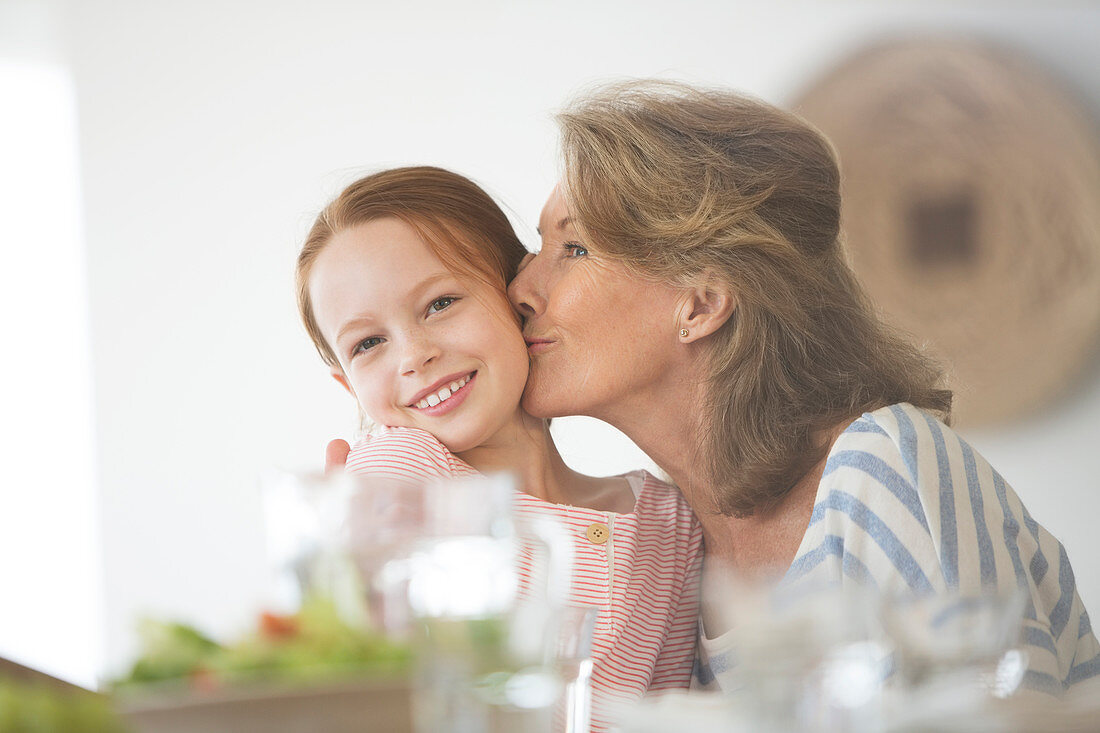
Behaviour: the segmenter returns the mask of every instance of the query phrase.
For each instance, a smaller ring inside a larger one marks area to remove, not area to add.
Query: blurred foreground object
[[[251,731],[274,733],[409,733],[412,729],[409,708],[410,689],[405,681],[374,680],[337,682],[303,688],[284,684],[250,688],[231,688],[204,694],[193,693],[151,696],[125,703],[123,709],[131,733],[245,733]]]
[[[0,733],[126,733],[131,730],[115,713],[107,698],[7,660],[0,658]]]
[[[383,476],[336,473],[327,477],[289,474],[272,475],[263,486],[270,550],[282,602],[293,605],[297,598],[318,594],[333,601],[332,609],[349,624],[412,646],[416,665],[410,676],[412,722],[418,730],[460,733],[587,732],[590,712],[591,643],[595,619],[593,609],[566,607],[572,564],[572,545],[557,519],[515,513],[513,479],[503,475],[420,481]]]
[[[142,625],[143,653],[126,679],[115,685],[120,707],[137,733],[183,733],[188,730],[214,733],[259,730],[275,733],[306,730],[327,733],[410,730],[408,671],[412,653],[405,647],[344,623],[331,600],[316,597],[307,599],[301,611],[292,615],[261,614],[255,632],[232,644],[220,645],[189,625],[146,620]]]
[[[254,632],[225,645],[186,624],[149,620],[142,625],[143,655],[115,688],[119,704],[137,733],[224,733],[255,730],[270,733],[434,732],[469,733],[589,733],[594,609],[567,607],[573,548],[558,521],[513,512],[514,482],[506,475],[421,482],[339,473],[329,476],[276,473],[265,479],[263,493],[278,613],[262,612]]]
[[[852,266],[871,297],[892,323],[927,343],[949,368],[958,421],[970,425],[995,423],[1023,416],[1049,403],[1069,385],[1090,356],[1100,325],[1100,149],[1096,122],[1058,82],[1014,53],[960,40],[907,40],[880,45],[856,54],[811,87],[792,107],[826,134],[838,149],[842,174],[842,227]]]
[[[882,733],[1096,733],[1100,717],[1100,688],[1074,690],[1064,701],[1042,696],[1019,696],[1007,699],[991,699],[977,708],[952,715],[945,715],[936,708],[925,710],[922,715],[903,719],[884,719],[874,731]],[[680,733],[685,730],[694,733],[759,733],[763,730],[788,731],[792,729],[763,729],[728,700],[717,694],[675,692],[649,698],[634,706],[624,717],[619,733]],[[824,729],[812,726],[795,729],[799,733],[817,733]],[[846,733],[853,733],[851,729],[840,728]]]
[[[423,487],[425,500],[421,530],[410,546],[406,568],[408,604],[418,628],[416,689],[413,696],[415,728],[423,733],[589,733],[591,646],[596,610],[566,606],[572,569],[572,545],[559,521],[547,516],[527,516],[514,511],[515,485],[510,477],[498,475],[429,481]],[[361,478],[360,491],[376,490],[369,476]]]
[[[707,697],[678,694],[643,701],[623,714],[622,733],[661,733],[681,730],[738,732],[817,733],[1020,732],[1095,731],[1100,705],[1100,682],[1084,682],[1063,698],[1029,690],[1024,683],[1029,645],[1023,624],[1028,613],[1027,593],[912,592],[903,590],[824,586],[813,589],[740,580],[732,573],[711,566],[705,579],[709,608],[705,624],[724,631],[700,647],[704,658],[713,647],[732,648],[731,664],[714,672],[723,678],[722,693]]]
[[[308,598],[298,613],[291,615],[261,614],[255,632],[231,644],[220,645],[192,627],[180,623],[145,620],[142,625],[142,656],[134,665],[129,675],[117,685],[123,691],[151,683],[190,687],[198,691],[210,691],[230,684],[275,681],[311,682],[362,676],[402,678],[411,664],[411,650],[373,633],[350,626],[341,619],[333,603],[324,597]]]

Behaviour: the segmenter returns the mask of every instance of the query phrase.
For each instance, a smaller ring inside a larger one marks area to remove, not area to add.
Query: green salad
[[[411,666],[412,652],[408,647],[346,623],[330,599],[314,598],[305,602],[299,612],[293,615],[261,614],[256,631],[232,644],[220,644],[189,625],[174,622],[144,621],[139,629],[143,652],[126,677],[116,683],[119,688],[152,683],[180,682],[200,690],[216,689],[228,683],[256,681],[327,681],[350,676],[403,676]]]

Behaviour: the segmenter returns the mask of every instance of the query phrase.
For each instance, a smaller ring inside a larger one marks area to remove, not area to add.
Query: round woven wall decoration
[[[1100,142],[1095,121],[1054,80],[1013,53],[967,42],[922,40],[890,43],[859,53],[817,83],[794,104],[794,109],[827,134],[838,150],[842,173],[844,235],[852,266],[888,321],[915,336],[948,366],[958,423],[985,424],[1016,418],[1049,403],[1086,364],[1100,328]]]

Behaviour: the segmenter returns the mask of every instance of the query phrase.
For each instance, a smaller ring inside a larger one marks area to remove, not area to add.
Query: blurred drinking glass
[[[1027,669],[1027,654],[1019,646],[1024,616],[1028,605],[1028,595],[1022,588],[1010,593],[968,594],[953,592],[913,596],[896,596],[883,599],[882,624],[893,644],[896,684],[910,702],[927,710],[937,705],[956,706],[980,704],[990,696],[1007,697],[1017,689]]]
[[[591,642],[596,610],[566,607],[572,568],[572,544],[555,516],[513,512],[514,483],[507,475],[416,481],[375,476],[336,475],[328,478],[287,474],[265,483],[265,503],[274,556],[287,585],[299,599],[315,592],[336,598],[347,620],[369,625],[393,638],[416,641],[418,666],[413,716],[419,730],[465,733],[587,731],[590,708]]]
[[[559,523],[549,516],[516,516],[513,511],[514,483],[507,476],[489,476],[435,482],[425,485],[423,534],[413,544],[408,563],[408,597],[410,610],[420,626],[419,681],[413,718],[422,732],[449,730],[457,733],[538,732],[569,729],[566,722],[587,716],[587,679],[581,657],[589,655],[593,623],[586,614],[565,610],[564,605],[571,569],[571,545]],[[559,706],[567,690],[577,692],[568,711]]]
[[[788,732],[855,733],[881,730],[881,697],[887,670],[888,652],[877,626],[875,601],[859,589],[785,587],[781,584],[746,580],[727,568],[710,566],[704,576],[704,597],[707,601],[709,646],[732,666],[716,670],[728,702],[726,726],[730,729]],[[722,707],[706,711],[711,717],[723,714]]]
[[[347,552],[345,526],[348,499],[354,488],[348,477],[327,477],[317,474],[271,471],[260,480],[269,566],[275,575],[274,604],[282,612],[297,612],[304,599],[312,595],[320,595],[335,601],[347,622],[363,623],[363,613],[359,576]]]
[[[566,606],[561,609],[556,644],[553,654],[553,661],[558,671],[562,686],[558,709],[554,715],[560,716],[560,725],[556,723],[555,728],[563,733],[587,733],[590,727],[592,702],[591,678],[593,666],[592,653],[592,640],[596,621],[597,609],[590,607]]]

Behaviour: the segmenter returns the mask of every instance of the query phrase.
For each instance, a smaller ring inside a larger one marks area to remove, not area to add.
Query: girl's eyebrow
[[[409,297],[413,300],[418,300],[427,291],[433,288],[441,281],[450,279],[454,281],[455,277],[452,273],[444,271],[428,277],[418,283],[409,292]]]
[[[338,343],[349,331],[353,331],[370,324],[374,322],[374,318],[369,315],[362,315],[345,322],[336,333],[334,341]]]
[[[439,272],[420,281],[404,296],[407,300],[416,301],[420,299],[441,281],[453,280],[455,276],[449,272]],[[357,315],[342,324],[336,333],[334,341],[338,343],[347,333],[373,323],[376,319],[368,311]]]

